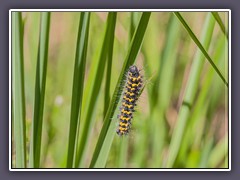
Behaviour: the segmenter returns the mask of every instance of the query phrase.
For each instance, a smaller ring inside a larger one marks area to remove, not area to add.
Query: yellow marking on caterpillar
[[[126,94],[129,94],[131,96],[135,95],[135,93],[126,91]]]
[[[125,103],[123,103],[123,106],[125,106],[129,108],[133,107],[133,105],[129,105]]]
[[[123,109],[121,111],[122,113],[130,115],[131,113],[132,112],[126,111]]]
[[[126,123],[120,122],[120,126],[124,126],[123,125],[127,127],[128,125],[128,123]]]
[[[123,120],[129,121],[130,119],[130,117],[126,117],[128,118],[121,116],[120,119]]]
[[[133,87],[137,86],[138,84],[133,83],[132,86]]]
[[[123,98],[128,101],[131,102],[135,100],[131,98],[127,98],[125,95]]]
[[[120,132],[121,131],[123,131],[127,130],[127,128],[119,127]]]
[[[129,86],[126,87],[132,91],[136,91],[134,90],[136,89]]]

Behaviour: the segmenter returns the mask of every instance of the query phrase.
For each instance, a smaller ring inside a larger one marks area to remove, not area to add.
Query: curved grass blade
[[[39,44],[38,51],[36,76],[35,85],[35,94],[34,109],[34,113],[32,131],[32,136],[30,160],[30,167],[33,168],[39,168],[40,164],[41,141],[42,133],[43,112],[44,108],[45,87],[46,81],[48,53],[49,31],[50,27],[50,12],[42,12],[41,15],[41,22],[40,31]]]
[[[76,139],[77,133],[77,127],[80,126],[81,108],[83,91],[84,85],[84,81],[85,69],[87,50],[88,38],[90,13],[88,12],[82,12],[79,21],[78,37],[77,42],[75,61],[74,72],[73,80],[72,93],[71,117],[70,120],[69,138],[68,151],[67,164],[67,168],[72,168],[75,151],[75,148],[77,143]]]
[[[201,71],[204,63],[204,57],[199,48],[194,58],[193,62],[189,76],[189,79],[186,86],[186,90],[181,108],[180,109],[176,125],[175,126],[172,137],[169,149],[169,152],[166,166],[169,168],[173,167],[176,158],[179,151],[180,146],[184,132],[186,123],[189,116],[192,104],[196,94],[199,83]],[[211,14],[208,14],[206,19],[201,38],[203,45],[207,50],[209,46],[211,41],[212,35],[214,29],[215,21]]]
[[[74,165],[78,166],[81,165],[81,161],[83,157],[84,151],[85,151],[91,124],[92,122],[92,117],[95,105],[96,105],[97,98],[100,91],[100,88],[103,80],[104,72],[105,65],[108,51],[108,49],[114,47],[109,47],[109,44],[114,44],[109,41],[113,41],[114,37],[115,28],[117,12],[110,12],[108,16],[107,22],[107,26],[105,32],[104,40],[103,42],[102,49],[99,60],[97,65],[94,78],[90,92],[89,97],[90,95],[90,100],[88,105],[86,118],[83,127],[83,131],[80,137],[80,142],[76,156],[76,164]]]
[[[25,105],[25,98],[24,77],[24,73],[23,40],[23,30],[22,17],[21,12],[13,12],[12,15],[13,22],[12,25],[12,47],[13,77],[13,85],[12,89],[13,95],[13,116],[12,120],[14,120],[14,137],[16,156],[16,168],[25,168],[26,166],[26,138]]]
[[[227,33],[224,25],[218,13],[219,12],[211,12],[218,24],[219,24],[220,28],[228,40],[228,33]]]
[[[141,47],[143,40],[144,36],[148,23],[151,13],[149,12],[144,12],[142,15],[136,31],[135,31],[133,39],[131,43],[131,45],[128,51],[128,53],[124,62],[122,70],[118,79],[117,85],[116,85],[111,103],[108,109],[100,135],[97,143],[95,149],[90,165],[90,168],[99,167],[105,167],[108,156],[110,149],[115,134],[115,121],[112,120],[113,116],[120,98],[118,95],[122,93],[121,85],[124,80],[124,74],[129,66],[133,64]]]
[[[225,79],[220,71],[214,63],[213,61],[201,43],[195,35],[184,19],[179,12],[174,12],[174,13],[178,18],[189,34],[194,42],[195,42],[198,47],[201,51],[212,66],[215,70],[226,86],[228,87],[228,83]]]

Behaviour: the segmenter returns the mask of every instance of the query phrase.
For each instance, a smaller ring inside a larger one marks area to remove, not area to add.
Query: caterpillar
[[[131,127],[131,123],[133,116],[134,109],[136,105],[137,100],[142,87],[142,78],[143,78],[140,74],[140,70],[134,65],[132,66],[130,66],[127,73],[127,79],[125,85],[124,93],[123,94],[122,103],[120,107],[120,113],[118,116],[119,121],[120,121],[116,132],[119,136],[126,135],[129,133]]]

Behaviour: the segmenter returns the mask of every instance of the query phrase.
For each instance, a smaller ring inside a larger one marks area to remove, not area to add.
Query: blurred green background
[[[86,55],[85,71],[80,73],[84,73],[83,86],[79,87],[83,92],[80,106],[81,111],[77,117],[80,125],[74,142],[75,148],[73,155],[73,162],[69,156],[69,133],[72,101],[78,97],[72,97],[74,85],[73,76],[81,76],[74,73],[79,24],[81,13],[77,12],[52,12],[49,18],[49,41],[46,72],[46,80],[41,140],[39,168],[56,168],[75,167],[85,168],[92,167],[121,168],[228,168],[228,88],[196,44],[189,32],[184,27],[178,16],[171,12],[152,12],[144,33],[143,41],[136,58],[131,61],[139,67],[144,78],[144,90],[139,99],[137,108],[132,123],[132,129],[128,136],[120,137],[115,133],[118,125],[119,101],[114,111],[106,130],[102,127],[105,121],[106,113],[112,102],[114,91],[121,73],[124,69],[124,62],[128,53],[132,52],[134,48],[131,43],[142,14],[141,12],[119,12],[107,21],[109,13],[105,12],[91,12],[89,19],[88,40],[87,47],[84,51]],[[22,12],[23,64],[24,81],[25,107],[25,130],[26,136],[25,163],[24,167],[36,167],[30,165],[31,153],[32,124],[34,117],[34,103],[36,96],[36,70],[38,58],[41,17],[41,12]],[[180,12],[181,16],[186,22],[197,39],[203,46],[223,76],[228,82],[228,12],[209,13],[205,12]],[[16,136],[20,136],[17,131],[13,128],[12,145],[12,167],[17,167],[16,162]],[[105,36],[110,38],[107,44],[111,42],[111,35],[114,39],[114,46],[109,45],[104,46]],[[107,25],[115,27],[115,31],[105,34]],[[17,89],[13,85],[12,95],[13,109],[15,104],[14,94]],[[97,141],[102,146],[98,154],[94,155],[97,151]],[[100,135],[101,131],[107,133],[101,142]],[[89,107],[92,96],[94,105]],[[16,43],[14,33],[12,44]],[[13,112],[12,120],[17,117]],[[86,114],[90,112],[90,119]],[[103,78],[95,80],[98,76]],[[102,70],[102,75],[97,74]],[[13,122],[13,127],[18,123]],[[116,25],[113,23],[116,17]],[[103,52],[108,53],[104,57]],[[15,83],[14,75],[12,83]],[[100,83],[98,88],[96,82]]]

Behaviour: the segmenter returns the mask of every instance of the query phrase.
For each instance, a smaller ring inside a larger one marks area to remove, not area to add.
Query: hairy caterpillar
[[[134,65],[132,66],[130,66],[127,75],[127,79],[125,85],[125,89],[123,95],[122,104],[120,108],[120,113],[118,116],[119,122],[120,120],[119,125],[117,131],[116,131],[118,135],[126,135],[129,133],[131,126],[131,121],[133,117],[133,115],[134,109],[136,105],[136,101],[138,100],[138,97],[142,87],[142,77],[138,68]]]

